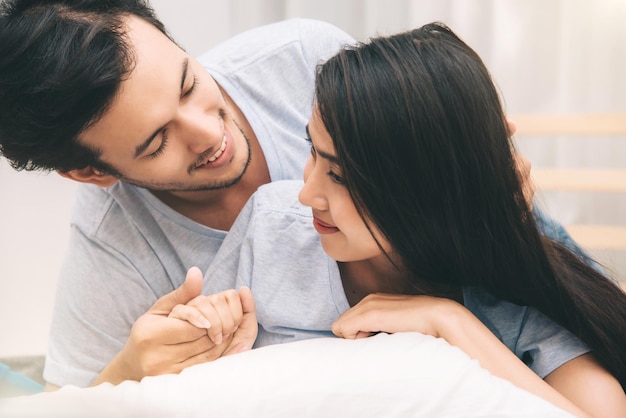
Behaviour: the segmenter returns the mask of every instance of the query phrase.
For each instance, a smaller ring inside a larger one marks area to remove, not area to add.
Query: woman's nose
[[[304,205],[319,210],[327,210],[327,201],[323,194],[320,185],[317,173],[314,166],[314,161],[312,157],[309,157],[305,166],[304,173],[304,185],[299,194],[299,201]]]

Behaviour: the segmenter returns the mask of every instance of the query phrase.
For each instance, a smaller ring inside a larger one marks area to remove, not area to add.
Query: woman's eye
[[[345,183],[343,178],[335,173],[332,170],[327,173],[330,178],[336,183],[342,185],[346,184]]]
[[[311,146],[310,149],[310,153],[314,160],[316,158],[316,154],[317,154],[315,149],[314,146]]]

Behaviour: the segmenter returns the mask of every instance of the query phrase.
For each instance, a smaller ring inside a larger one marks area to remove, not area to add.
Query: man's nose
[[[224,133],[224,123],[222,118],[218,115],[209,115],[199,112],[197,113],[189,113],[185,115],[181,115],[180,124],[182,141],[185,141],[189,149],[193,152],[199,154],[212,147],[220,147]]]

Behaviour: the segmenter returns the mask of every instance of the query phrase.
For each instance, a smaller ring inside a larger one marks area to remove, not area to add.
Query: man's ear
[[[112,185],[117,181],[117,177],[104,173],[90,166],[81,169],[77,169],[66,171],[57,170],[57,173],[61,176],[75,181],[93,184],[102,187],[108,187]]]

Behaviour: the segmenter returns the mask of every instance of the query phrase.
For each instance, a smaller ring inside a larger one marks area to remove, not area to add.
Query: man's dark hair
[[[80,134],[99,120],[112,103],[122,82],[133,69],[135,58],[128,45],[123,18],[132,14],[145,20],[167,35],[166,30],[146,0],[5,0],[0,6],[0,155],[5,156],[16,170],[54,170],[67,171],[91,166],[110,172],[115,170],[98,160],[100,151],[80,144],[78,140]]]

